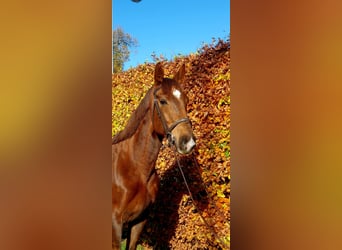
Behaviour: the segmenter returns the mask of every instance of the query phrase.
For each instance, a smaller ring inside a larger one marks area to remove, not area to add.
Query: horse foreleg
[[[135,250],[137,246],[137,242],[142,231],[147,220],[146,219],[141,221],[136,224],[130,226],[130,228],[129,237],[128,237],[126,249],[131,250]]]
[[[122,224],[121,220],[116,219],[118,218],[113,218],[112,223],[113,223],[112,228],[112,248],[115,250],[120,250],[120,246],[122,233]]]

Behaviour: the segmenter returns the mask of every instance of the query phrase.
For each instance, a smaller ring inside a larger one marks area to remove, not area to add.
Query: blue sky
[[[171,59],[179,54],[186,55],[192,52],[196,52],[204,43],[211,43],[212,38],[226,38],[230,33],[230,0],[146,0],[142,0],[138,4],[129,0],[112,0],[112,28],[121,27],[127,33],[138,40],[138,46],[131,49],[130,60],[125,63],[125,70],[147,61],[151,63],[152,59],[151,54],[154,52],[157,56],[162,55],[168,59]]]

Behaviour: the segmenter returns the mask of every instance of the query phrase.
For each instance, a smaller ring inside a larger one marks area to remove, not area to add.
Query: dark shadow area
[[[179,216],[178,211],[180,205],[190,209],[190,211],[194,213],[198,213],[194,207],[190,197],[182,201],[183,195],[188,195],[187,189],[180,171],[176,160],[175,158],[172,165],[160,178],[160,186],[156,202],[152,207],[149,214],[147,223],[145,226],[140,238],[139,242],[144,242],[156,250],[161,250],[170,249],[169,242],[174,235],[179,222]],[[201,176],[195,162],[196,158],[191,155],[180,157],[180,163],[191,192],[198,208],[200,213],[207,208],[208,204],[207,194],[205,190]]]

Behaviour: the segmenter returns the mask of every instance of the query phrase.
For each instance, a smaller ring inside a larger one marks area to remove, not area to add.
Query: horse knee
[[[112,248],[115,250],[119,250],[120,248],[121,239],[122,231],[122,224],[121,222],[116,220],[117,219],[113,219],[112,222]]]

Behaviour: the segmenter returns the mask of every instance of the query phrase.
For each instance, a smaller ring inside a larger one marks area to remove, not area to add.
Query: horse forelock
[[[175,89],[177,89],[181,91],[182,89],[179,83],[178,83],[173,79],[168,78],[164,78],[163,84],[162,84],[161,88],[163,91],[163,93],[170,94],[172,94],[172,91]]]

